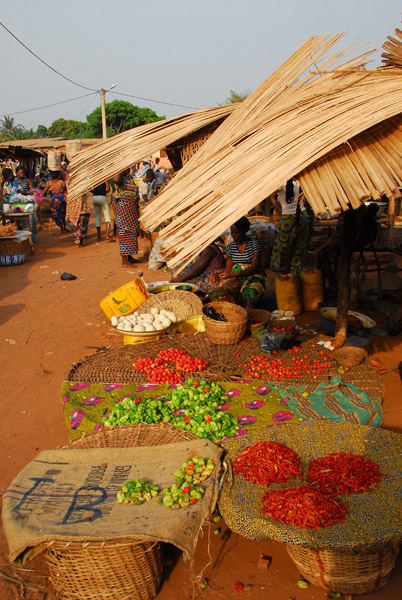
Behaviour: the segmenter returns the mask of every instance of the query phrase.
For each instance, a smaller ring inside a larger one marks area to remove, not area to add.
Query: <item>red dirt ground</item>
[[[68,440],[68,433],[64,424],[59,396],[61,383],[72,363],[96,350],[87,350],[85,346],[107,346],[116,347],[122,343],[120,334],[110,333],[110,327],[98,304],[100,299],[142,271],[149,282],[167,278],[164,273],[147,271],[144,264],[136,268],[121,269],[117,243],[96,243],[93,221],[90,226],[90,236],[86,247],[75,247],[71,234],[61,234],[51,227],[39,232],[35,252],[22,266],[0,269],[0,345],[2,352],[0,379],[1,401],[1,457],[0,469],[1,494],[5,491],[18,472],[42,450],[54,448]],[[245,599],[262,600],[268,598],[279,600],[320,600],[326,598],[325,590],[311,585],[306,589],[300,589],[296,584],[299,574],[283,545],[269,541],[249,541],[232,532],[221,522],[222,535],[213,535],[216,524],[204,528],[197,550],[193,567],[178,554],[173,552],[175,561],[158,596],[158,600],[175,600],[195,597],[215,600],[235,597],[234,583],[240,580],[246,587],[240,596]],[[8,564],[6,539],[1,531],[0,556],[0,600],[23,598],[34,600],[53,599],[53,595],[38,575],[45,573],[43,565],[39,561],[34,564],[37,571],[18,570]],[[384,426],[402,433],[401,385],[398,370],[385,374]],[[386,368],[397,366],[401,360],[402,340],[402,335],[375,339],[370,354],[381,358]],[[393,600],[400,597],[402,578],[402,562],[400,558],[388,586],[377,592],[361,596],[361,600]],[[257,568],[260,552],[273,558],[268,571]],[[78,276],[76,281],[60,281],[60,275],[65,270]],[[210,587],[201,591],[196,583],[206,577]],[[5,575],[29,582],[25,589],[15,581],[9,581]],[[311,322],[317,320],[313,313],[304,316],[302,321]],[[381,326],[385,320],[378,315],[374,315]],[[142,242],[143,250],[148,242]]]

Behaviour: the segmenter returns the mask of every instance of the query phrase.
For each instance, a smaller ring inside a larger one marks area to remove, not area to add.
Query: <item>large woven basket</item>
[[[49,545],[45,553],[52,584],[59,597],[65,600],[152,600],[156,595],[160,585],[162,572],[161,549],[160,543],[139,539],[135,541],[73,542],[56,541]],[[153,446],[196,439],[194,435],[184,430],[167,425],[137,425],[109,428],[87,434],[61,447],[65,449],[77,449],[116,447]]]
[[[202,314],[202,302],[198,296],[191,292],[179,290],[170,290],[172,291],[161,292],[153,296],[144,302],[138,309],[140,313],[149,312],[151,308],[155,307],[159,309],[166,309],[175,313],[178,321]]]
[[[335,592],[346,594],[363,594],[378,590],[387,584],[395,565],[398,552],[398,548],[392,545],[384,546],[379,552],[367,554],[354,554],[334,552],[327,550],[314,550],[299,546],[287,545],[287,550],[290,556],[305,579],[316,585]]]
[[[203,313],[203,317],[206,333],[210,341],[215,344],[222,345],[228,345],[235,344],[241,341],[245,334],[247,325],[248,318],[247,311],[241,307],[232,303],[222,302],[213,302],[205,305],[204,309],[208,307],[213,307],[217,313],[221,313],[226,317],[226,322],[214,320],[208,317]]]
[[[0,255],[10,255],[27,253],[30,248],[29,241],[25,240],[21,242],[17,242],[11,239],[10,240],[2,239],[0,242]]]

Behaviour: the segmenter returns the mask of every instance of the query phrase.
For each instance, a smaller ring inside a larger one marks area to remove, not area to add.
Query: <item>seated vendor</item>
[[[225,260],[220,248],[217,246],[216,241],[207,246],[198,256],[195,260],[191,262],[176,276],[173,275],[179,267],[174,268],[171,272],[172,276],[171,283],[187,282],[196,285],[201,290],[206,293],[213,290],[218,280],[218,273],[225,267]]]
[[[211,300],[226,300],[241,304],[248,308],[255,308],[265,290],[266,278],[265,270],[261,267],[261,241],[251,239],[246,235],[250,228],[250,221],[245,217],[241,217],[231,228],[232,242],[227,245],[226,250],[227,257],[225,270],[218,275],[221,280],[215,290],[209,295]]]

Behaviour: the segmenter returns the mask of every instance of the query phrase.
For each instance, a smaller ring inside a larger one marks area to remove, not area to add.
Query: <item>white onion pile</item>
[[[159,331],[166,329],[178,321],[175,312],[164,309],[159,310],[157,307],[151,308],[149,313],[143,313],[141,314],[137,311],[130,315],[126,316],[113,316],[111,319],[111,325],[121,331],[139,333]]]

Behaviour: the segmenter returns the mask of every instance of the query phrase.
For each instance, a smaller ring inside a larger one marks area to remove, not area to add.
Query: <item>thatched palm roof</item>
[[[373,126],[402,113],[402,75],[400,71],[368,71],[363,66],[364,56],[330,71],[324,71],[325,65],[299,82],[300,73],[323,57],[339,37],[330,39],[311,38],[272,76],[259,88],[225,121],[186,165],[168,188],[149,205],[144,213],[143,226],[152,229],[165,218],[176,217],[161,233],[166,251],[174,251],[171,265],[190,259],[236,220],[263,200],[294,174],[300,174],[303,190],[317,215],[329,211],[333,214],[348,207],[347,202],[356,207],[374,190],[377,197],[384,191],[393,192],[402,181],[402,145],[399,141],[399,121],[395,119],[390,125],[394,143],[374,152],[372,146]],[[393,164],[385,158],[388,154],[394,156]],[[356,137],[370,129],[362,140]],[[339,60],[338,54],[328,61]]]
[[[152,229],[168,218],[175,218],[161,233],[166,251],[175,254],[169,264],[174,265],[183,260],[188,261],[232,223],[263,200],[294,174],[299,174],[304,192],[317,215],[358,206],[367,196],[380,197],[383,192],[391,194],[402,182],[402,75],[400,70],[389,67],[374,71],[367,70],[365,64],[369,53],[341,64],[350,48],[336,53],[332,47],[343,36],[339,35],[332,38],[311,37],[272,75],[240,105],[215,108],[140,127],[110,139],[96,148],[79,153],[72,163],[69,191],[70,197],[75,197],[147,155],[218,119],[226,119],[176,176],[166,189],[149,204],[144,213],[143,227]]]
[[[226,105],[200,110],[169,119],[159,121],[134,128],[113,137],[98,145],[79,152],[70,163],[70,173],[68,189],[69,200],[73,201],[84,193],[118,173],[174,142],[210,124],[227,117],[235,109],[235,105]]]

